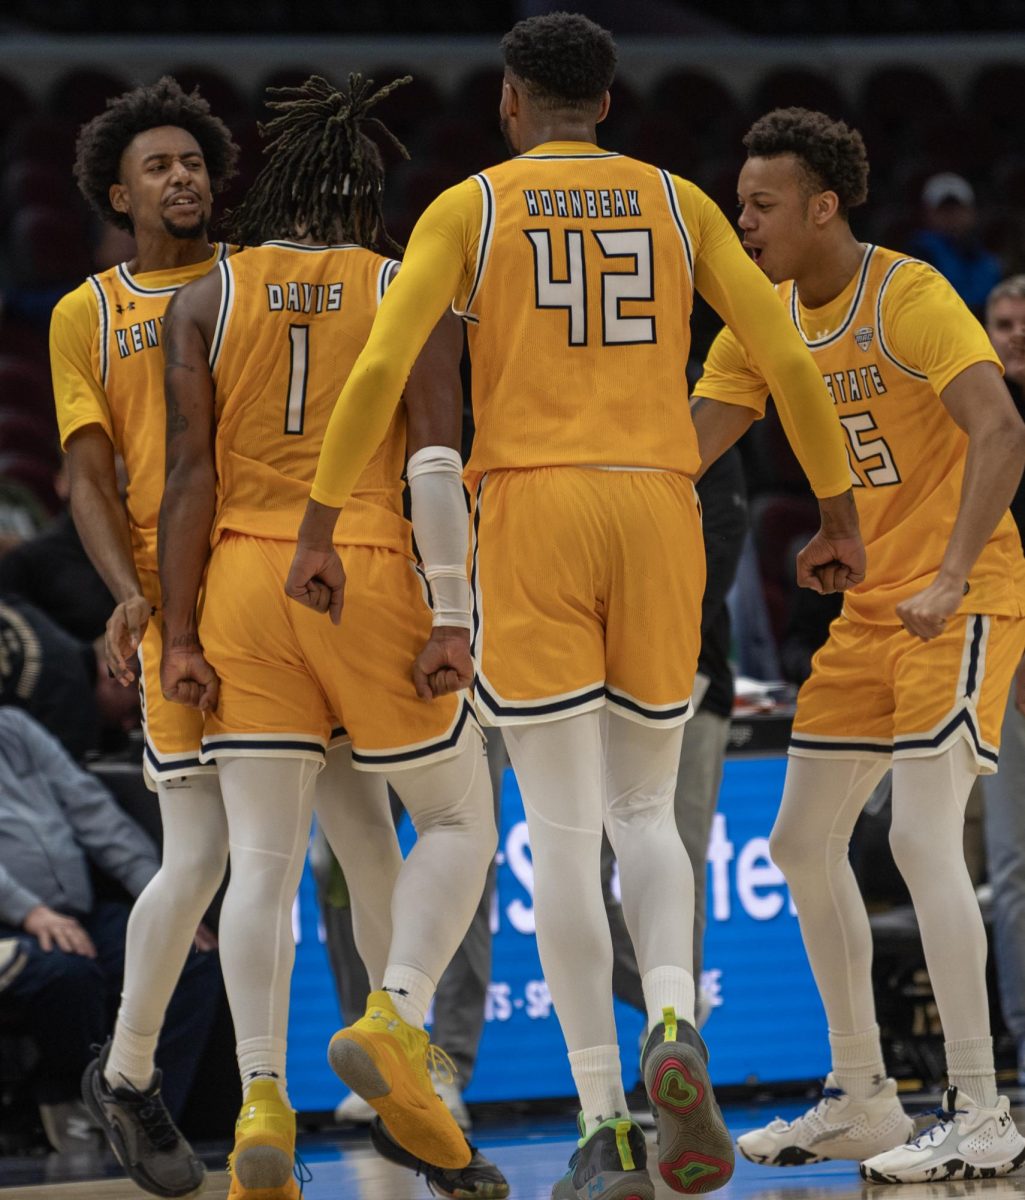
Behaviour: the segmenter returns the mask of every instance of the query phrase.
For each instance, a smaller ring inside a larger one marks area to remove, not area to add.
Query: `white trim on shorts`
[[[984,678],[991,619],[988,615],[968,615],[965,630],[965,638],[954,703],[948,712],[928,731],[897,735],[893,738],[841,737],[798,732],[792,735],[788,753],[797,757],[845,757],[879,761],[880,755],[896,759],[930,757],[946,752],[961,738],[968,741],[981,774],[990,774],[997,770],[998,748],[982,739],[976,706]]]

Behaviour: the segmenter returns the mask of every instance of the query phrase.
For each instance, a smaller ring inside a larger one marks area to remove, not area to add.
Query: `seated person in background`
[[[65,509],[42,531],[21,542],[0,559],[0,595],[17,596],[33,604],[64,630],[79,640],[91,642],[103,635],[108,617],[115,606],[113,598],[86,554],[69,512]],[[53,483],[61,501],[67,502],[69,491],[66,463],[62,463]]]
[[[1003,1018],[1016,1044],[1019,1083],[1025,1084],[1025,806],[1022,802],[1022,790],[1025,779],[1025,665],[1019,665],[1008,696],[1002,728],[1002,748],[999,772],[984,779],[986,856],[994,906],[994,950]],[[986,330],[1004,368],[1006,385],[1020,415],[1025,416],[1025,275],[1016,275],[997,285],[987,300],[985,316]],[[1025,480],[1021,481],[1009,507],[1021,535],[1025,536]]]
[[[964,301],[977,315],[981,314],[989,292],[999,281],[1003,272],[999,260],[982,245],[977,232],[977,215],[974,190],[968,181],[955,173],[943,172],[928,178],[920,197],[925,226],[912,236],[909,248],[914,255],[935,267],[951,284]]]
[[[93,643],[72,637],[32,604],[13,597],[0,599],[0,705],[11,705],[25,710],[59,740],[71,757],[80,760],[90,753],[116,749],[128,730],[139,726],[140,715],[138,690],[122,688],[109,674],[103,656],[102,639]]]
[[[16,1019],[33,1036],[40,1056],[33,1081],[46,1135],[58,1151],[82,1147],[81,1134],[93,1124],[79,1098],[80,1079],[95,1046],[110,1034],[122,980],[125,934],[131,904],[126,900],[96,898],[90,876],[94,866],[136,897],[160,866],[159,850],[96,778],[76,766],[57,742],[27,714],[9,707],[0,709],[0,938],[17,937],[27,959],[0,995],[0,1014]],[[180,1115],[205,1046],[219,997],[217,957],[208,953],[191,953],[170,1009],[157,1059],[167,1071],[165,1101],[171,1114]],[[216,943],[209,931],[200,926],[196,948],[212,949]]]

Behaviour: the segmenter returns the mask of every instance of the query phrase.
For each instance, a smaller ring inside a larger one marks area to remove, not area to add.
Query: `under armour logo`
[[[135,311],[135,302],[131,301],[126,305],[116,304],[116,311],[120,316],[126,311]]]

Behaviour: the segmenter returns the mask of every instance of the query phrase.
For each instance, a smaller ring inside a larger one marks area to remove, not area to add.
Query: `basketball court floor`
[[[755,1166],[739,1157],[731,1183],[715,1194],[723,1200],[899,1200],[944,1200],[948,1197],[984,1200],[1025,1200],[1025,1173],[1000,1180],[885,1186],[862,1184],[855,1163],[826,1163],[795,1169],[775,1169]],[[304,1186],[303,1200],[430,1200],[426,1181],[379,1158],[361,1133],[338,1133],[301,1136],[299,1150],[314,1178]],[[548,1200],[553,1182],[563,1173],[576,1140],[571,1114],[501,1120],[489,1115],[474,1132],[473,1142],[502,1168],[510,1183],[512,1200]],[[123,1200],[145,1196],[122,1176],[112,1159],[95,1174],[108,1170],[107,1178],[69,1180],[76,1166],[53,1157],[49,1160],[0,1159],[0,1196],[5,1200]],[[793,1118],[803,1106],[790,1102],[726,1107],[725,1116],[735,1136],[778,1115]],[[225,1200],[229,1179],[222,1169],[227,1149],[214,1147],[203,1156],[210,1171],[202,1200]],[[656,1187],[657,1200],[667,1200],[675,1194],[659,1182]],[[1021,1126],[1025,1113],[1019,1103],[1014,1115]]]

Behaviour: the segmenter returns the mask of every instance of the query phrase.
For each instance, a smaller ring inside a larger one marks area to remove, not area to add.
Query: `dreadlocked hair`
[[[374,91],[374,81],[355,73],[349,75],[347,89],[338,90],[321,76],[313,75],[298,87],[268,88],[267,106],[281,114],[258,126],[269,158],[241,203],[225,216],[227,237],[240,245],[252,245],[273,239],[307,235],[320,242],[352,242],[372,248],[381,240],[401,251],[386,231],[381,207],[385,170],[378,145],[364,132],[372,125],[408,160],[409,152],[381,120],[366,114],[371,108],[413,78],[406,75]]]
[[[134,227],[129,216],[112,208],[109,194],[111,186],[120,182],[120,163],[125,150],[138,134],[157,127],[172,126],[184,129],[195,138],[203,154],[213,192],[221,192],[235,174],[239,151],[227,126],[210,112],[209,104],[195,90],[188,95],[171,76],[164,76],[155,84],[136,88],[108,101],[106,110],[85,124],[78,133],[74,172],[80,191],[100,218],[119,228],[132,232]]]

